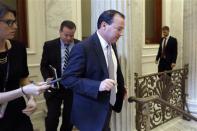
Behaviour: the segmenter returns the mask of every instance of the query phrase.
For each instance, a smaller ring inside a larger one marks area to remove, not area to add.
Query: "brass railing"
[[[179,111],[175,109],[160,103],[158,103],[158,99],[169,104],[179,109],[184,110],[186,105],[185,81],[187,79],[188,69],[188,65],[185,65],[184,68],[160,73],[156,73],[144,76],[138,76],[137,72],[136,74],[135,72],[135,89],[136,97],[142,99],[147,98],[145,99],[151,98],[151,102],[150,100],[147,104],[142,104],[136,103],[136,127],[138,131],[144,131],[148,129],[152,129],[178,116],[179,116]],[[152,101],[152,96],[157,97],[156,101]],[[143,115],[147,113],[147,110],[149,115]],[[147,126],[147,120],[149,124]]]
[[[144,128],[145,126],[144,130],[146,131],[150,131],[151,128],[150,127],[151,122],[149,121],[151,120],[150,117],[150,112],[149,103],[152,102],[156,102],[161,104],[162,105],[167,106],[176,111],[180,114],[186,117],[194,120],[197,121],[197,118],[193,116],[187,112],[177,107],[170,104],[166,101],[157,96],[151,96],[149,97],[144,98],[130,97],[128,100],[128,102],[135,102],[139,104],[143,105],[143,109],[142,113],[144,116],[142,120],[143,120]]]

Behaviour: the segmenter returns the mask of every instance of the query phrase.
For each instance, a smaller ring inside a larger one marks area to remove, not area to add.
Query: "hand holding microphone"
[[[22,87],[23,88],[21,88],[23,93],[25,94],[32,95],[39,95],[40,94],[50,87],[51,86],[46,83],[48,82],[40,82],[37,84],[32,83]]]

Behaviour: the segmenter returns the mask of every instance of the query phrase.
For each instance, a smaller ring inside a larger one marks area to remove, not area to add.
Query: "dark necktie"
[[[63,71],[64,71],[68,63],[69,53],[69,45],[65,44],[64,47],[65,45],[65,49],[64,60]]]
[[[163,41],[162,49],[161,58],[165,58],[166,57],[165,54],[166,41],[166,38],[164,38],[164,43]]]
[[[112,57],[112,51],[111,50],[112,46],[108,45],[107,48],[107,52],[108,66],[109,79],[115,80],[114,67],[114,63]],[[113,105],[115,104],[116,98],[116,87],[114,87],[111,89],[110,100],[110,104]]]

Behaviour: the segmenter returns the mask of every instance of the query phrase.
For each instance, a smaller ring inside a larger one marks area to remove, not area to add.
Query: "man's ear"
[[[103,21],[101,24],[101,29],[102,27],[105,31],[107,24],[107,23]]]

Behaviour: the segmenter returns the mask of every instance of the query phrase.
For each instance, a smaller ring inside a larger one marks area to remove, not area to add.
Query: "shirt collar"
[[[101,44],[101,45],[104,50],[108,45],[108,44],[104,39],[99,33],[97,30],[97,34]]]
[[[64,49],[65,45],[64,42],[60,39],[61,47],[63,47]],[[72,45],[73,46],[74,45],[74,41],[70,43],[69,42],[68,47]]]
[[[163,37],[166,38],[167,41],[169,39],[170,35],[166,36],[168,37]]]

